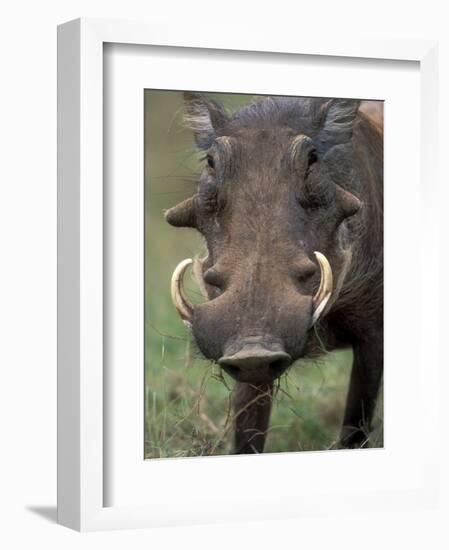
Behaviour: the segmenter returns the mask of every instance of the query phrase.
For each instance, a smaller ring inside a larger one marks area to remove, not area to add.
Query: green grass
[[[171,302],[169,288],[172,271],[180,260],[200,253],[203,248],[201,240],[194,230],[172,228],[163,219],[163,211],[194,193],[195,183],[192,176],[198,169],[198,158],[191,133],[181,127],[182,98],[179,92],[145,91],[145,264],[145,458],[157,458],[225,454],[230,451],[232,435],[232,412],[230,408],[233,381],[221,373],[217,367],[199,357],[189,334],[177,315]],[[335,447],[342,418],[349,378],[352,355],[350,351],[340,351],[328,355],[318,361],[298,361],[282,379],[276,392],[265,452],[298,451],[331,449]],[[379,411],[376,419],[377,429],[372,439],[372,446],[383,446],[382,419]],[[223,96],[219,99],[226,101],[231,108],[245,103],[249,99],[244,96]],[[193,302],[199,300],[199,293],[194,282],[188,278],[187,287]],[[377,409],[382,412],[382,398]]]

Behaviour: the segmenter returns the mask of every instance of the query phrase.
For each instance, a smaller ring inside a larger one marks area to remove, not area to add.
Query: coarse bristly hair
[[[198,146],[203,149],[208,149],[218,136],[231,135],[240,129],[251,128],[268,129],[283,128],[289,128],[298,133],[302,133],[314,138],[317,149],[322,153],[336,144],[347,142],[351,135],[355,118],[360,104],[359,100],[340,100],[336,103],[333,99],[313,98],[270,97],[256,98],[250,103],[231,115],[222,105],[203,94],[185,93],[186,104],[184,122],[195,134]]]

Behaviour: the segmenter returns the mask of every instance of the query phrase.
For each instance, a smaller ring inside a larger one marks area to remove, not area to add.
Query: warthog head
[[[282,374],[291,363],[304,355],[312,326],[327,312],[344,274],[348,256],[346,219],[358,212],[361,202],[340,185],[351,168],[351,136],[358,109],[358,101],[290,98],[269,98],[253,103],[230,117],[221,105],[202,95],[187,93],[185,97],[187,122],[194,131],[198,147],[205,153],[197,194],[166,212],[166,220],[174,226],[196,228],[205,238],[208,256],[193,267],[207,300],[192,307],[182,288],[183,275],[191,260],[185,260],[176,268],[172,281],[172,298],[182,319],[192,327],[195,339],[202,353],[240,382],[263,383],[272,381]]]

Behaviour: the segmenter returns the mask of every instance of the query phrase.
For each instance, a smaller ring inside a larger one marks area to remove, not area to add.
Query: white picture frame
[[[338,509],[339,513],[357,508],[360,504],[360,495],[342,491],[341,487],[326,495],[325,506],[320,491],[307,493],[307,502],[301,501],[301,488],[297,487],[277,497],[275,487],[268,495],[265,503],[255,498],[228,497],[219,498],[211,492],[209,503],[205,492],[201,501],[180,499],[171,509],[166,505],[151,506],[138,501],[124,505],[105,505],[108,495],[105,449],[105,427],[109,408],[105,402],[104,359],[104,244],[105,240],[103,168],[104,158],[104,44],[157,45],[168,55],[175,55],[175,48],[198,49],[228,52],[257,52],[271,56],[327,56],[332,64],[333,59],[393,60],[418,63],[420,93],[419,118],[420,167],[419,180],[425,201],[421,204],[425,227],[422,239],[429,243],[425,262],[420,269],[421,278],[438,271],[438,222],[437,213],[438,181],[435,162],[431,162],[431,152],[437,150],[437,121],[436,82],[438,70],[437,47],[435,42],[418,40],[396,41],[331,38],[317,40],[305,33],[299,38],[258,35],[236,27],[232,37],[216,28],[194,38],[180,25],[168,30],[155,24],[83,19],[66,23],[58,28],[58,519],[61,524],[79,530],[90,530],[274,518],[286,513],[292,516],[328,514],[330,509]],[[437,505],[438,479],[433,473],[440,460],[435,447],[431,446],[415,465],[430,466],[425,474],[408,487],[366,492],[367,510],[403,505],[416,509]],[[417,329],[428,350],[427,421],[438,415],[437,401],[432,399],[438,389],[438,326],[430,331],[422,324]],[[421,319],[438,318],[438,287],[434,286],[430,296],[422,296],[419,304]],[[170,467],[180,475],[189,468],[188,475],[203,475],[205,458],[186,461],[172,461]],[[238,458],[213,459],[215,471],[219,468],[233,469]],[[241,457],[239,464],[243,470],[260,467],[261,462],[250,463],[255,457]],[[293,468],[299,454],[285,453],[284,468]],[[365,454],[359,467],[372,467],[373,455]],[[337,453],[331,461],[338,463],[347,461],[342,453]],[[265,467],[272,460],[279,460],[279,455],[266,458]]]

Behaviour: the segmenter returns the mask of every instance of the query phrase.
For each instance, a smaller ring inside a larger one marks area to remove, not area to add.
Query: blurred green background
[[[203,253],[204,249],[200,236],[193,229],[176,229],[165,223],[163,212],[194,193],[200,164],[191,131],[182,127],[182,92],[145,90],[145,106],[145,412],[145,458],[153,458],[229,454],[232,440],[232,424],[230,404],[233,381],[216,366],[201,358],[187,330],[177,315],[170,298],[170,278],[175,267],[182,259]],[[329,354],[318,361],[298,361],[282,379],[275,396],[265,452],[319,450],[335,448],[343,412],[349,378],[352,354],[349,350]],[[252,100],[252,95],[210,94],[232,111]],[[382,395],[376,417],[376,427],[371,446],[383,446]],[[189,273],[186,277],[186,287],[193,302],[201,300],[198,289]]]

